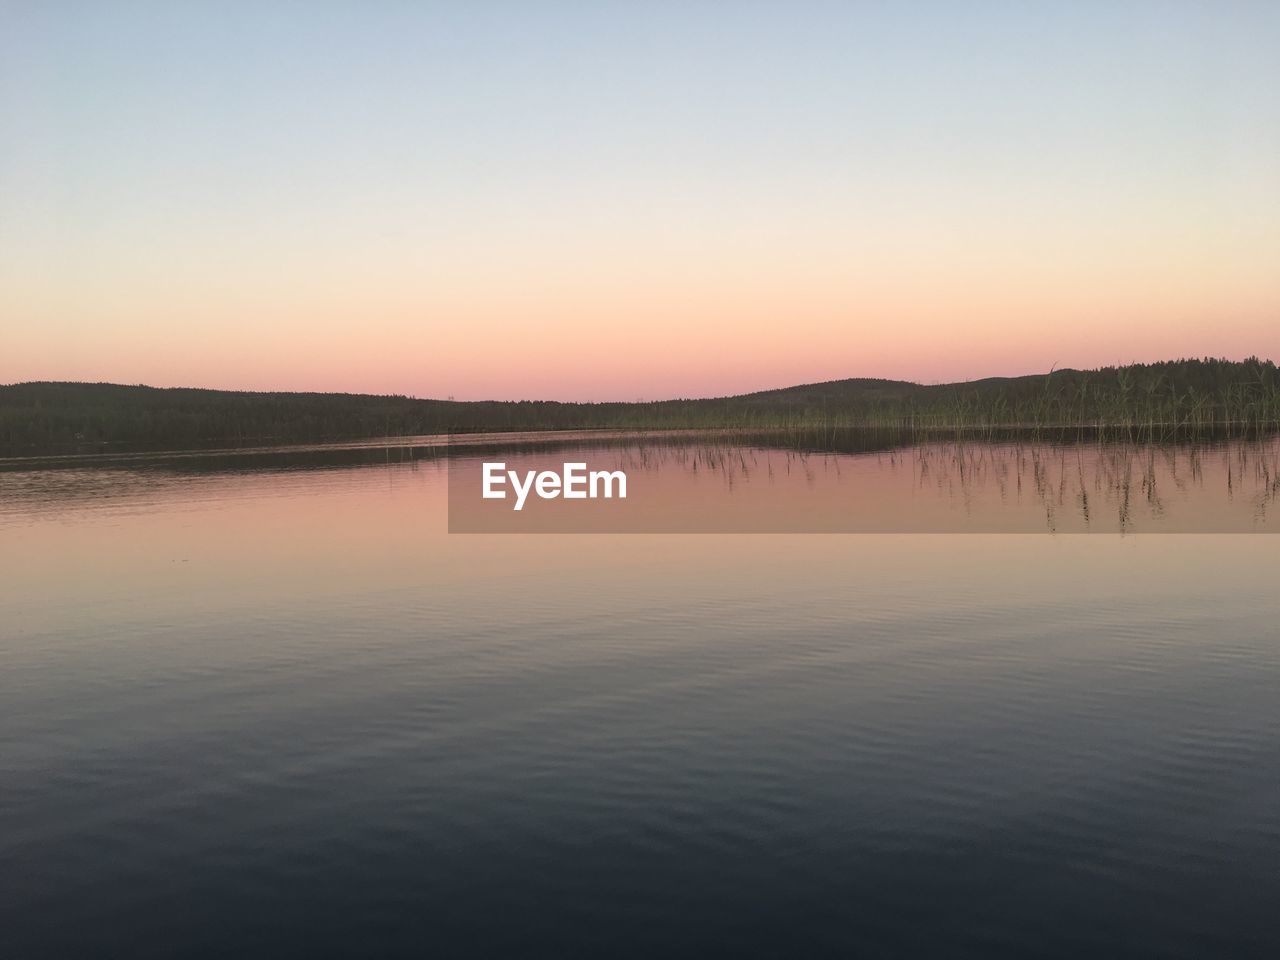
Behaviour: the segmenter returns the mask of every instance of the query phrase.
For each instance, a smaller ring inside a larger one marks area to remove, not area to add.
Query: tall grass
[[[996,439],[1013,436],[1114,439],[1146,441],[1202,437],[1247,438],[1280,432],[1280,381],[1267,377],[1233,382],[1216,391],[1181,386],[1162,376],[1137,381],[1122,368],[1113,382],[1075,378],[1056,381],[1052,374],[1045,379],[1042,391],[1018,398],[1005,392],[961,389],[895,403],[865,404],[841,411],[807,410],[772,419],[768,412],[743,417],[740,426],[759,428],[772,427],[785,433],[817,440],[845,428],[863,428],[920,438],[952,435],[977,439]]]

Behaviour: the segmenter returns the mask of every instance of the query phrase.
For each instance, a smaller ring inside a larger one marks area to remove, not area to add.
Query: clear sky
[[[710,395],[855,375],[942,381],[1189,355],[1280,356],[1280,2],[1259,2],[621,3],[108,3],[0,2],[0,381],[71,379],[234,388],[344,390],[474,398],[628,399]]]

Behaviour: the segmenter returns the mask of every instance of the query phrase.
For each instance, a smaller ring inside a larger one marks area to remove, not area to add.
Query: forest
[[[98,383],[40,382],[0,385],[0,447],[11,456],[30,450],[115,444],[165,448],[305,442],[468,433],[595,428],[618,429],[689,429],[808,430],[860,426],[918,431],[966,431],[1072,429],[1137,433],[1152,437],[1188,430],[1224,429],[1238,433],[1272,428],[1280,423],[1280,379],[1275,362],[1252,357],[1242,361],[1207,358],[1082,370],[1062,369],[1034,375],[930,385],[894,380],[852,379],[810,384],[729,397],[646,402],[460,401],[356,394],[228,391]]]

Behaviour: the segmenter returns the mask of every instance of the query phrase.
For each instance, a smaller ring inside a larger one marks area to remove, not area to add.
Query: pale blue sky
[[[448,392],[468,393],[467,371],[486,357],[458,331],[483,293],[509,282],[512,299],[487,303],[482,322],[526,345],[530,326],[549,327],[567,361],[560,377],[533,386],[596,395],[615,377],[572,379],[572,366],[600,366],[605,345],[575,350],[588,301],[634,325],[629,278],[682,276],[678,302],[705,305],[679,322],[715,341],[731,308],[714,308],[714,288],[776,264],[778,289],[803,283],[840,287],[808,321],[827,356],[847,306],[893,375],[911,375],[888,338],[890,320],[946,329],[946,318],[893,302],[890,289],[858,288],[841,250],[883,279],[913,254],[958,264],[960,251],[985,251],[1006,275],[1026,249],[1078,265],[1071,286],[1119,258],[1142,270],[1148,238],[1167,273],[1212,256],[1249,263],[1203,295],[1238,292],[1239,330],[1255,336],[1271,306],[1256,258],[1280,251],[1280,3],[1245,3],[153,3],[4,3],[0,16],[0,310],[17,347],[0,359],[0,380],[87,376],[96,357],[108,379],[191,379],[238,386],[238,362],[267,329],[287,341],[312,318],[324,346],[287,385],[376,389],[383,349],[388,389],[430,393],[445,371],[462,371]],[[335,363],[356,329],[381,338],[355,379]],[[444,351],[423,384],[389,355],[433,344]],[[749,320],[740,377],[768,377],[751,359],[771,347]],[[1200,333],[1156,352],[1203,352],[1218,341],[1202,316]],[[1032,341],[983,367],[1045,362]],[[209,366],[174,365],[181,341],[208,348]],[[1174,322],[1162,301],[1141,317],[1154,330]],[[958,304],[953,325],[968,325],[987,299]],[[641,364],[624,392],[641,393],[657,372]],[[918,377],[964,373],[927,357]],[[1111,362],[1115,349],[1056,360]],[[676,375],[671,391],[699,392]],[[808,369],[797,353],[784,374]],[[476,370],[477,391],[497,390]]]

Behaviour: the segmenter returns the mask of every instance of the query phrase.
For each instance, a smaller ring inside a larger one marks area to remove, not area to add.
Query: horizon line
[[[416,394],[392,392],[366,392],[346,390],[271,389],[239,389],[186,385],[163,386],[141,382],[130,383],[102,380],[61,380],[41,379],[16,381],[0,384],[0,388],[42,385],[103,386],[157,390],[186,390],[219,393],[379,397],[391,397],[430,402],[471,403],[548,403],[581,405],[628,404],[645,404],[726,399],[854,381],[867,381],[924,387],[961,385],[997,380],[1011,380],[1070,372],[1089,373],[1115,369],[1193,362],[1212,362],[1241,364],[1253,361],[1262,364],[1277,365],[1273,358],[1252,354],[1240,359],[1211,356],[1193,356],[1151,361],[1133,361],[1089,367],[1052,366],[1046,371],[1015,374],[998,374],[947,381],[936,380],[931,382],[876,376],[853,376],[822,380],[805,381],[735,393],[698,396],[679,396],[651,399],[562,400],[539,398],[500,399],[494,398],[459,400],[452,396],[421,396]]]

